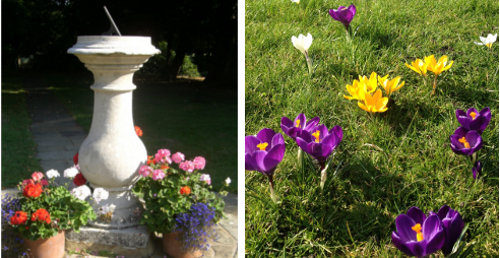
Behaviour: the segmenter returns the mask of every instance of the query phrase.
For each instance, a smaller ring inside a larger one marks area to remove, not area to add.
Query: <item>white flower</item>
[[[231,182],[231,179],[228,177],[225,181],[225,182],[228,186]]]
[[[85,185],[82,185],[82,186],[75,188],[71,191],[71,194],[77,198],[81,200],[85,200],[87,197],[91,195],[91,191],[89,187]]]
[[[64,171],[64,177],[68,178],[72,178],[76,176],[79,172],[77,168],[74,166],[69,168]]]
[[[491,35],[493,34],[487,34],[489,35],[485,38],[480,36],[479,39],[480,37],[481,42],[474,42],[475,44],[480,45],[485,45],[489,48],[491,49],[493,43],[496,42],[497,36],[497,34]]]
[[[112,210],[110,206],[107,204],[105,205],[100,207],[100,209],[99,209],[101,214],[106,214]]]
[[[55,177],[60,177],[60,175],[57,170],[53,169],[50,170],[46,172],[46,177],[49,179],[51,179]]]
[[[300,0],[290,0],[293,2],[299,4]]]
[[[200,177],[200,181],[204,181],[209,185],[211,185],[211,180],[210,175],[206,174],[202,174]]]
[[[93,190],[95,191],[94,192],[92,196],[96,202],[97,203],[98,203],[102,200],[104,200],[108,199],[110,193],[102,188],[97,188]]]
[[[308,56],[308,50],[312,43],[313,39],[311,34],[309,33],[308,32],[307,37],[301,34],[297,37],[293,36],[292,37],[291,39],[294,46],[304,54],[307,56]]]

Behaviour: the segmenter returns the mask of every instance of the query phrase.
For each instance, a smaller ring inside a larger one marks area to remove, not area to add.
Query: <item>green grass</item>
[[[5,75],[2,76],[2,145],[1,184],[2,188],[15,186],[24,179],[31,177],[32,172],[42,170],[38,160],[34,158],[36,153],[36,144],[29,130],[31,122],[28,112],[25,100],[25,92],[22,83],[22,78],[20,77]]]
[[[293,120],[302,111],[309,119],[317,115],[329,129],[338,124],[343,128],[344,136],[330,167],[324,193],[320,189],[319,171],[309,167],[301,175],[296,159],[298,147],[292,139],[284,135],[287,149],[284,159],[277,167],[274,178],[276,192],[283,202],[275,206],[270,200],[267,178],[258,172],[248,170],[245,174],[245,204],[246,254],[250,257],[387,257],[404,257],[391,243],[391,234],[395,229],[395,218],[415,205],[425,212],[436,211],[444,204],[458,210],[469,227],[464,241],[473,246],[473,257],[495,257],[499,255],[498,191],[499,150],[498,65],[498,43],[493,44],[493,51],[473,43],[481,36],[498,32],[498,3],[494,1],[389,1],[353,1],[358,10],[351,25],[355,28],[362,23],[352,43],[346,42],[344,25],[329,16],[328,10],[352,3],[321,0],[301,0],[298,5],[288,0],[269,1],[247,0],[245,7],[245,95],[246,135],[255,134],[265,126],[281,133],[280,122],[283,115]],[[449,137],[459,125],[455,117],[455,109],[482,108],[491,107],[492,120],[482,136],[485,144],[478,157],[483,163],[483,173],[479,180],[472,181],[471,168],[465,158],[451,152]],[[400,75],[407,85],[392,95],[387,112],[371,116],[359,108],[355,102],[343,98],[347,93],[345,86],[361,75],[369,76],[373,71],[393,78]],[[433,73],[425,87],[420,77],[403,64],[432,54],[438,58],[446,54],[454,63],[452,68],[439,76],[436,94],[431,97]],[[315,72],[309,76],[303,54],[292,46],[291,37],[311,33],[314,39],[309,51],[314,58]]]
[[[188,160],[198,156],[206,157],[207,162],[204,172],[211,175],[213,189],[217,191],[221,188],[225,179],[230,176],[232,182],[229,188],[230,192],[237,192],[237,168],[236,149],[237,109],[236,94],[234,90],[209,89],[199,82],[189,80],[177,83],[149,82],[141,80],[136,80],[137,89],[133,93],[133,115],[135,125],[141,127],[144,136],[140,139],[144,142],[149,155],[154,155],[158,149],[168,148],[173,153],[178,151],[183,152]],[[44,77],[48,85],[77,121],[85,130],[89,131],[92,119],[94,92],[89,88],[93,83],[93,78],[91,74],[80,75],[72,74],[51,74]]]

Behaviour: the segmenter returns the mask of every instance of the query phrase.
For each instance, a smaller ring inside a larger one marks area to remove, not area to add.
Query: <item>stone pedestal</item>
[[[91,202],[96,210],[103,205],[109,205],[113,211],[113,218],[109,221],[97,220],[89,223],[90,227],[84,228],[80,234],[68,234],[68,240],[83,241],[107,245],[122,245],[126,248],[146,248],[149,235],[144,227],[137,226],[142,207],[130,190],[139,178],[138,171],[140,167],[146,163],[147,155],[146,148],[135,132],[132,114],[132,92],[136,87],[132,82],[133,73],[139,69],[151,56],[161,52],[151,45],[151,37],[125,36],[79,36],[77,42],[72,48],[68,49],[68,53],[76,55],[94,75],[94,84],[90,87],[94,92],[94,107],[92,124],[89,134],[79,149],[79,164],[82,173],[92,188],[102,187],[109,192],[109,198],[97,204]],[[133,237],[134,227],[138,237]],[[110,240],[110,235],[116,239]],[[138,241],[128,241],[134,239]]]

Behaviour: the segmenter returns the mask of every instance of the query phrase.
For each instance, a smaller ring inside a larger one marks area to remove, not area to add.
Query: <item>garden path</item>
[[[61,175],[64,170],[74,165],[73,161],[73,157],[78,151],[87,134],[77,123],[42,80],[36,77],[25,78],[24,85],[27,92],[27,105],[32,122],[30,129],[38,146],[36,158],[38,158],[42,167],[45,172],[51,169],[57,169]],[[230,258],[237,257],[237,234],[238,228],[237,224],[238,216],[237,212],[238,198],[236,194],[230,194],[224,198],[226,206],[224,211],[227,217],[220,222],[218,227],[219,239],[211,244],[211,248],[204,253],[204,257]],[[155,247],[155,252],[151,258],[163,258],[165,255],[162,250],[161,234],[159,237],[152,237]],[[75,254],[69,254],[76,250],[67,250],[67,257],[110,257],[108,256],[102,256]],[[17,189],[7,189],[2,191],[2,196],[6,193],[10,193],[17,192]],[[64,182],[64,177],[56,178],[60,183]]]

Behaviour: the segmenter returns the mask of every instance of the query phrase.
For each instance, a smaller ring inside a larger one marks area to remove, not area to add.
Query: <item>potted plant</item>
[[[84,200],[90,195],[91,191],[89,187],[85,185],[78,186],[70,192],[66,186],[57,186],[54,181],[56,177],[60,176],[56,170],[50,170],[45,174],[49,180],[43,179],[45,175],[40,172],[34,172],[31,179],[24,180],[19,186],[21,193],[19,193],[19,202],[17,208],[10,217],[10,224],[26,241],[27,246],[30,250],[32,255],[37,258],[59,258],[64,256],[65,235],[64,230],[74,230],[78,233],[80,227],[87,224],[87,221],[97,219],[92,206]],[[75,166],[65,171],[65,177],[74,178],[79,172]]]
[[[192,160],[185,160],[185,155],[179,152],[172,155],[168,149],[160,149],[154,157],[148,156],[147,165],[141,167],[139,172],[141,177],[131,191],[144,201],[145,210],[142,214],[140,223],[146,225],[151,232],[163,233],[163,250],[170,256],[177,258],[198,257],[202,255],[201,251],[208,249],[208,241],[216,236],[214,227],[223,216],[224,202],[221,197],[227,195],[227,191],[220,191],[218,195],[211,191],[211,180],[209,175],[200,173],[205,168],[205,158],[197,157]],[[179,164],[179,169],[170,168],[172,162]]]

